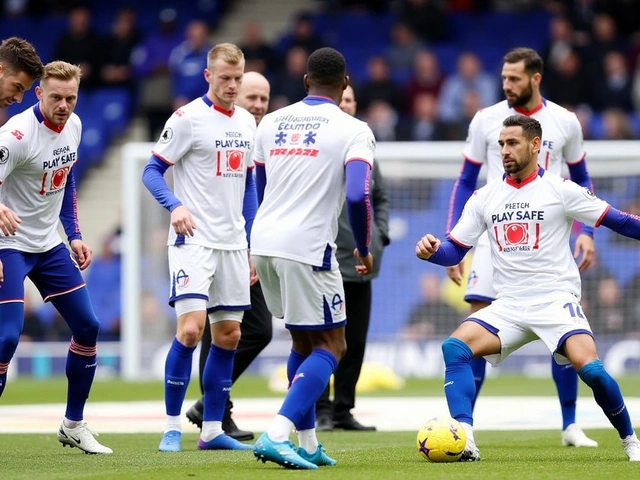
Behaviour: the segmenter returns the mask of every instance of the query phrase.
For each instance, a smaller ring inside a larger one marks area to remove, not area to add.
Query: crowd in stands
[[[359,103],[358,116],[369,123],[379,141],[465,140],[469,122],[477,110],[502,99],[500,72],[503,54],[512,47],[529,46],[538,50],[545,61],[542,94],[576,112],[587,140],[640,138],[640,9],[633,0],[316,0],[318,9],[312,13],[300,13],[292,18],[290,27],[275,43],[264,40],[259,18],[248,20],[231,42],[237,43],[246,54],[246,70],[263,72],[272,83],[271,111],[303,98],[306,94],[301,80],[309,52],[326,45],[336,47],[345,55]],[[76,177],[81,181],[88,168],[99,164],[110,142],[123,133],[134,114],[147,118],[149,142],[155,140],[170,112],[205,92],[202,75],[213,34],[232,2],[217,0],[190,2],[157,2],[53,0],[4,0],[0,26],[4,36],[19,35],[33,41],[45,62],[60,58],[82,67],[81,97],[76,111],[83,118],[84,134]],[[29,322],[32,338],[49,340],[59,334],[55,317],[42,320],[43,330]],[[615,298],[612,274],[606,273],[589,296]],[[104,338],[119,338],[119,313],[111,312],[105,321]],[[114,265],[119,264],[119,255],[110,255],[105,245],[106,275],[115,275]],[[8,116],[36,101],[32,90],[22,104],[9,107]],[[114,299],[104,298],[105,307],[116,305]],[[626,310],[638,312],[638,305],[628,305]]]

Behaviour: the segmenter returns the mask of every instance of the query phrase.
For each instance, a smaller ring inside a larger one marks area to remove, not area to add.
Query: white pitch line
[[[475,429],[483,430],[561,429],[560,409],[557,397],[485,397],[478,399],[475,415]],[[416,431],[428,418],[448,413],[444,397],[376,397],[363,397],[358,399],[357,406],[353,411],[354,416],[364,425],[374,425],[381,431]],[[92,428],[101,433],[158,433],[164,429],[164,401],[128,402],[89,402],[85,410],[85,418]],[[64,404],[45,404],[41,405],[20,405],[0,406],[0,433],[49,433],[57,430],[65,410]],[[257,432],[265,430],[282,403],[282,398],[246,399],[234,399],[233,418],[241,428]],[[611,427],[608,421],[593,399],[584,397],[578,400],[577,422],[583,429]],[[640,398],[627,398],[626,403],[636,426],[640,426]],[[190,424],[184,416],[184,412],[191,406],[193,400],[185,400],[182,414],[184,432],[198,432],[197,428]]]

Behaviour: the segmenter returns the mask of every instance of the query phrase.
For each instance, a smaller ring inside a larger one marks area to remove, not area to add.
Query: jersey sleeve
[[[482,191],[479,190],[474,192],[466,203],[460,218],[449,234],[449,238],[454,242],[463,247],[470,248],[477,243],[478,238],[483,234],[487,227],[484,220],[482,204],[483,202],[482,198],[483,196]]]
[[[261,140],[264,134],[266,122],[263,121],[258,125],[255,136],[254,147],[252,154],[253,161],[257,165],[264,166],[265,162],[265,156],[263,148],[264,142]]]
[[[567,164],[571,165],[580,162],[585,157],[583,134],[581,125],[575,114],[571,112],[568,112],[569,119],[567,128],[568,128],[567,140],[563,149],[563,156]]]
[[[345,164],[352,160],[365,160],[372,168],[374,159],[376,147],[376,142],[372,131],[367,125],[363,123],[361,128],[357,133],[347,149],[347,153],[345,159]]]
[[[562,191],[562,195],[566,213],[568,217],[591,226],[598,226],[602,218],[610,207],[607,202],[597,197],[592,191],[569,180],[564,180],[561,185]]]
[[[482,120],[483,112],[481,109],[474,116],[469,126],[467,138],[465,142],[465,146],[463,150],[463,154],[465,158],[475,163],[482,164],[486,163],[487,149],[486,140],[482,126],[483,124]]]
[[[29,138],[25,135],[16,135],[12,133],[12,129],[4,128],[0,130],[0,183],[1,185],[14,169],[27,160],[29,148]],[[18,131],[14,127],[13,132]]]
[[[181,160],[184,155],[191,149],[193,142],[193,136],[190,118],[184,111],[178,110],[168,119],[158,141],[152,149],[152,153],[168,164],[172,165]]]

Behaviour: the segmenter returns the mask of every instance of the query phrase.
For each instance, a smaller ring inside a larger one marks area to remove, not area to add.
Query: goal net
[[[463,142],[398,142],[378,144],[376,159],[380,164],[390,201],[390,234],[392,242],[384,251],[381,273],[373,283],[373,304],[367,354],[367,359],[388,365],[399,374],[425,376],[441,374],[439,341],[463,319],[468,307],[462,299],[464,288],[458,288],[448,279],[444,268],[416,260],[414,250],[416,240],[428,232],[444,236],[450,193],[461,166]],[[166,242],[170,217],[148,193],[141,181],[142,171],[150,156],[152,143],[133,143],[123,146],[123,212],[122,343],[121,374],[128,379],[162,376],[166,351],[175,333],[175,314],[167,305],[169,283]],[[595,231],[596,263],[583,275],[583,306],[598,339],[600,353],[611,354],[608,367],[619,373],[639,368],[640,342],[640,312],[640,244],[602,228]],[[596,194],[620,209],[640,215],[640,141],[587,141],[585,145],[589,172],[594,181]],[[290,345],[288,338],[276,332],[274,341],[263,354],[257,368],[263,373],[287,356]],[[540,353],[540,367],[548,374],[549,353],[533,346],[529,352]]]

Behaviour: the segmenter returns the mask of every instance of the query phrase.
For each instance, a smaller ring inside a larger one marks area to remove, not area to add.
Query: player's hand
[[[354,257],[362,264],[356,265],[355,269],[357,273],[361,275],[365,275],[371,273],[373,269],[373,257],[370,252],[364,257],[360,255],[357,248],[354,251]]]
[[[194,237],[194,231],[196,228],[195,222],[193,218],[187,208],[181,205],[175,208],[171,213],[171,223],[177,235],[189,236]]]
[[[258,282],[259,278],[257,272],[250,256],[249,256],[250,276],[250,286],[252,286]]]
[[[75,239],[70,244],[71,249],[81,271],[85,270],[90,264],[92,260],[92,251],[81,239]]]
[[[595,258],[595,247],[593,238],[586,234],[580,234],[577,239],[574,250],[574,259],[578,259],[582,253],[581,259],[578,265],[579,270],[582,271],[586,270],[593,262]]]
[[[464,275],[464,262],[460,262],[459,264],[454,266],[446,267],[447,274],[449,277],[456,285],[461,286]]]
[[[416,245],[416,254],[418,258],[425,260],[429,259],[438,249],[441,243],[440,240],[435,237],[431,234],[427,234],[418,241]]]
[[[0,202],[0,231],[6,236],[12,236],[16,234],[18,225],[22,222],[18,215],[6,206]]]

